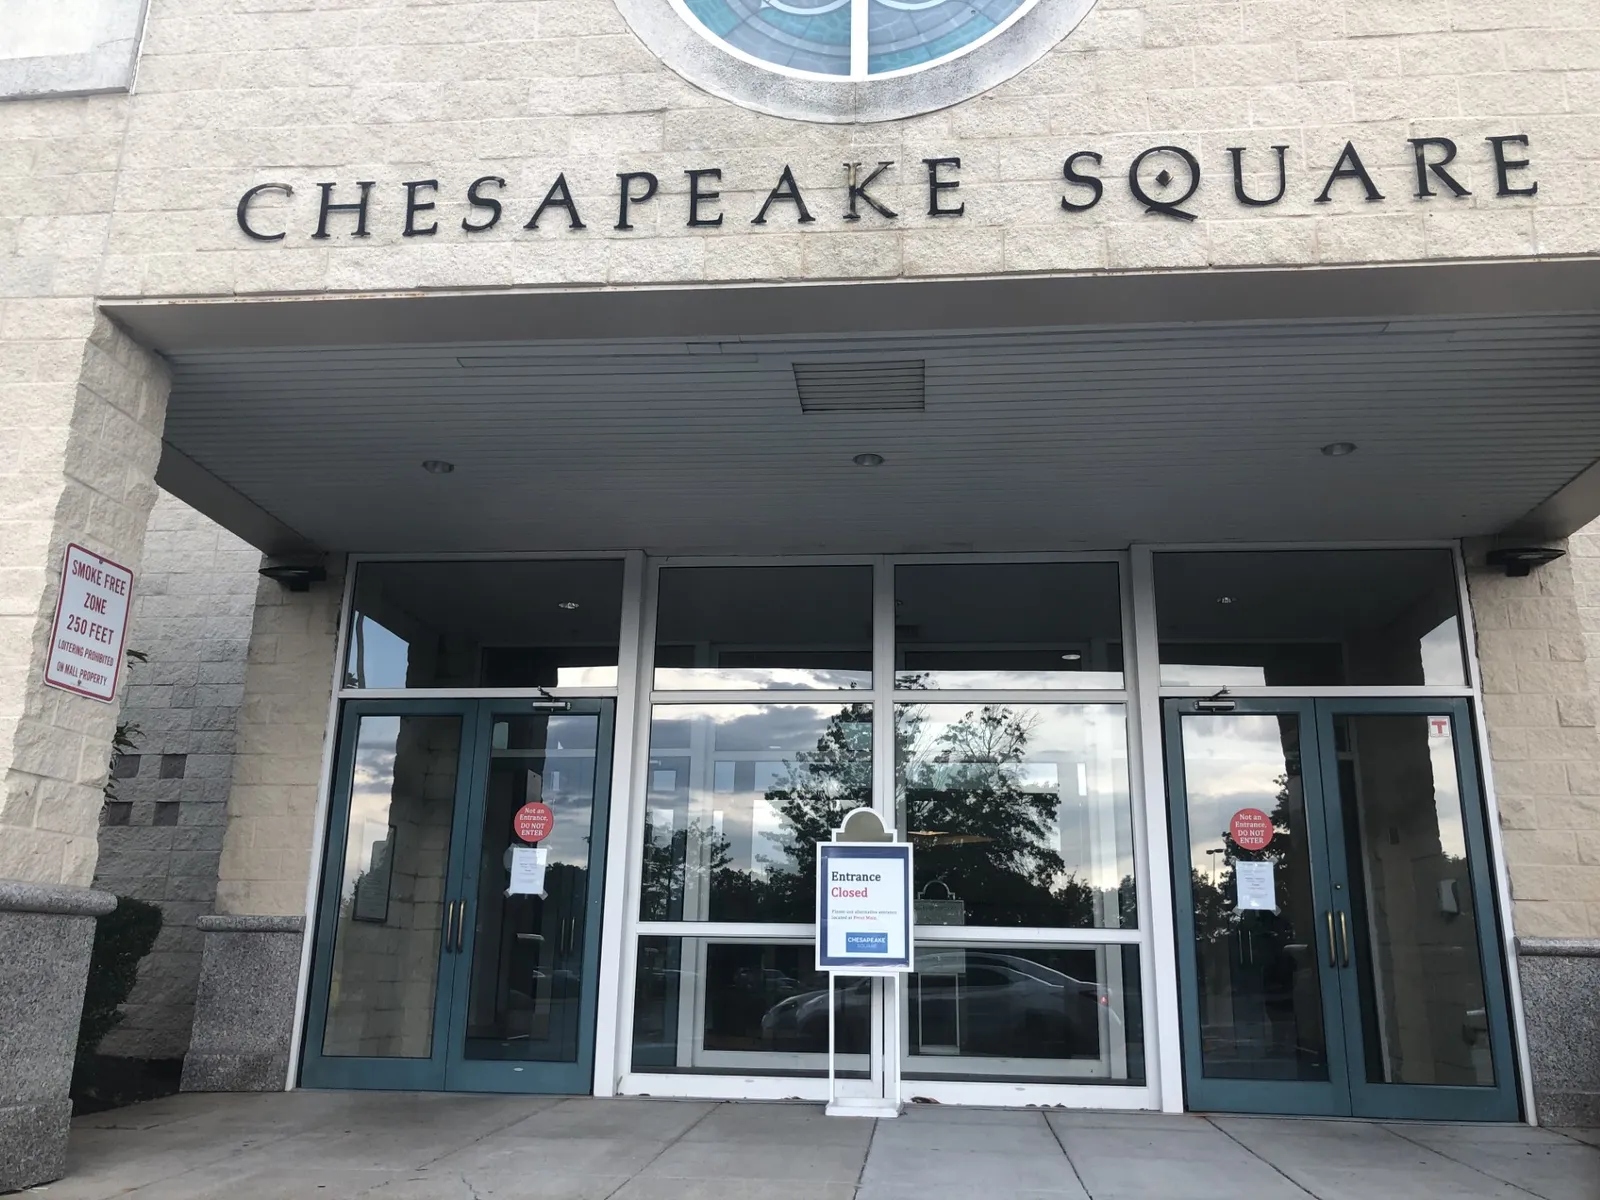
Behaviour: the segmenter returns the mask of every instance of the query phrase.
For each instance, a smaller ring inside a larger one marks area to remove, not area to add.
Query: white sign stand
[[[828,975],[828,1098],[825,1115],[895,1118],[903,1111],[899,1016],[902,976],[913,968],[912,846],[898,841],[872,810],[858,809],[848,814],[830,843],[817,843],[817,966]],[[843,1097],[837,1095],[835,981],[836,976],[884,978],[883,1055],[876,1075],[882,1082],[879,1096]]]

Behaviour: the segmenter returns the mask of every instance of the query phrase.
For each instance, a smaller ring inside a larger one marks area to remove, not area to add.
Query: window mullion
[[[868,52],[869,0],[851,0],[850,73],[852,78],[866,78],[868,74]]]
[[[895,736],[893,696],[894,688],[895,623],[894,568],[890,560],[880,557],[874,567],[873,619],[873,805],[887,825],[896,825],[895,800]],[[856,4],[864,5],[867,0],[854,0]]]

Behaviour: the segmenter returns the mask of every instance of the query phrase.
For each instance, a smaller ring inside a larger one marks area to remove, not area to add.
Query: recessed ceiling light
[[[1358,448],[1356,444],[1351,442],[1334,442],[1321,447],[1321,452],[1324,456],[1333,457],[1343,457],[1354,453]]]
[[[1081,661],[1082,657],[1081,653],[1065,653],[1060,656],[1062,660],[1072,662]]]
[[[883,465],[885,459],[881,455],[869,452],[856,455],[852,460],[855,465],[866,467],[875,467]]]
[[[1235,597],[1224,595],[1217,598],[1218,604],[1229,605],[1235,603]]]
[[[558,607],[564,610],[570,611],[578,609],[580,606],[579,602],[569,600],[558,603]]]
[[[430,459],[421,463],[422,468],[427,472],[438,475],[450,474],[455,468],[453,463],[444,460]]]

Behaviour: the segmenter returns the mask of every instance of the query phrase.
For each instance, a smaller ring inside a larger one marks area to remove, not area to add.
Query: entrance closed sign
[[[130,570],[72,543],[67,547],[45,678],[47,684],[104,702],[113,700],[122,662],[133,580]]]
[[[818,969],[852,973],[909,970],[911,965],[911,846],[902,844],[823,843],[818,846]]]

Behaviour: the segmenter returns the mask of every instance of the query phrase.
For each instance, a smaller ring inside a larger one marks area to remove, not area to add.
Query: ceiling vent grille
[[[793,372],[802,410],[806,413],[924,411],[925,407],[925,363],[921,360],[875,361],[860,362],[793,363]]]

